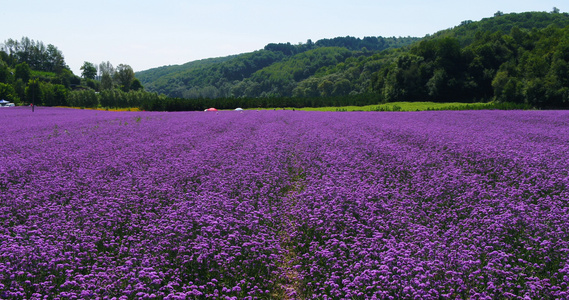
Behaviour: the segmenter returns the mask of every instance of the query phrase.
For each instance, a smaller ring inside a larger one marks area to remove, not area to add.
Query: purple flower
[[[569,273],[569,225],[566,221],[569,210],[569,113],[564,111],[490,111],[378,113],[334,113],[273,111],[237,114],[224,111],[215,116],[199,113],[103,112],[42,107],[32,114],[24,109],[0,111],[4,133],[0,139],[0,299],[41,298],[100,298],[127,297],[181,299],[192,297],[236,298],[245,295],[263,300],[289,294],[302,299],[371,298],[384,299],[417,298],[425,299],[486,298],[566,298]]]

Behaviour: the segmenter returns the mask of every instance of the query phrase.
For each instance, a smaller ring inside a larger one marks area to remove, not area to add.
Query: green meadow
[[[468,104],[457,102],[439,103],[441,102],[393,102],[381,104],[362,106],[343,106],[321,107],[314,107],[296,108],[288,107],[283,109],[289,110],[312,111],[337,111],[341,112],[356,111],[418,111],[441,110],[473,110],[498,109],[502,110],[519,109],[531,109],[531,107],[523,104],[505,103],[490,102],[486,103],[479,102],[477,103],[468,103]],[[284,108],[264,108],[267,110],[282,109]]]

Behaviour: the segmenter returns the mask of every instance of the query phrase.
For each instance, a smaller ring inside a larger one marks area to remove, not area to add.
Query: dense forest
[[[392,62],[375,73],[372,82],[371,90],[382,95],[383,101],[453,101],[468,102],[493,100],[503,102],[525,103],[537,107],[569,107],[569,14],[551,13],[529,13],[502,15],[498,13],[495,17],[477,22],[465,22],[457,28],[441,32],[409,47],[406,51],[394,58]]]
[[[56,47],[24,37],[19,41],[11,39],[0,45],[0,97],[18,104],[56,105],[86,107],[137,107],[149,110],[202,110],[209,107],[232,108],[287,107],[365,105],[399,101],[469,102],[488,102],[521,104],[537,108],[569,108],[569,15],[555,8],[550,12],[533,12],[504,14],[498,11],[494,16],[477,21],[465,21],[453,28],[446,29],[421,38],[341,37],[297,44],[283,43],[272,43],[257,51],[225,57],[205,59],[174,66],[163,66],[134,74],[130,66],[122,64],[115,67],[108,61],[97,65],[85,61],[80,77],[73,74],[65,63],[63,55]]]
[[[459,101],[463,102],[492,101],[523,103],[538,107],[569,107],[568,67],[569,15],[554,8],[553,12],[532,12],[505,14],[498,12],[492,17],[477,21],[464,21],[456,27],[444,30],[422,38],[337,38],[297,45],[285,44],[270,44],[261,50],[214,61],[202,61],[200,65],[176,66],[148,70],[136,74],[148,89],[180,100],[169,100],[178,106],[191,107],[212,104],[222,107],[224,103],[241,103],[241,106],[252,107],[263,106],[265,102],[275,106],[330,105],[352,101],[341,98],[353,99],[359,103],[367,97],[367,102],[418,101]],[[185,105],[182,99],[195,99]],[[253,100],[258,98],[271,98],[267,100]]]
[[[287,43],[272,43],[257,51],[218,59],[203,60],[179,66],[169,66],[138,72],[137,76],[148,90],[172,97],[195,99],[199,98],[258,97],[288,97],[293,95],[293,90],[302,81],[315,75],[317,71],[325,67],[333,67],[351,57],[369,56],[375,53],[388,49],[398,48],[412,44],[421,39],[412,37],[402,38],[366,37],[362,39],[348,36],[329,39],[324,39],[313,42],[309,40],[305,43],[294,45]]]

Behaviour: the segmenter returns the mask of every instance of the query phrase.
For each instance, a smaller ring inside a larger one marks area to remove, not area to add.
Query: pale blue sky
[[[53,45],[63,52],[66,62],[76,75],[80,75],[80,68],[85,60],[97,64],[103,61],[110,61],[114,66],[128,63],[136,72],[165,65],[181,64],[195,60],[255,51],[272,42],[304,43],[308,39],[315,40],[349,35],[354,37],[375,36],[411,36],[422,37],[440,30],[456,26],[463,20],[477,20],[493,16],[495,12],[551,11],[555,6],[565,13],[568,9],[566,0],[431,0],[427,1],[411,0],[386,1],[382,0],[304,0],[255,0],[233,1],[211,0],[195,1],[165,0],[157,1],[135,0],[106,0],[92,1],[70,0],[0,0],[0,44],[10,38],[19,40],[24,36]]]

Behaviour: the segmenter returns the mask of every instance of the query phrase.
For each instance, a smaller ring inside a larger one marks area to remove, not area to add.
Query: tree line
[[[314,107],[341,106],[353,105],[358,106],[377,104],[381,101],[376,94],[360,94],[351,96],[307,97],[260,97],[248,98],[244,97],[238,98],[211,98],[189,99],[182,98],[158,97],[142,104],[141,109],[149,111],[202,111],[211,107],[230,110],[237,108],[249,109],[268,108],[291,108]]]
[[[25,36],[21,40],[7,39],[0,47],[0,98],[21,105],[29,105],[94,107],[98,106],[109,107],[136,107],[158,95],[145,92],[141,83],[135,76],[133,69],[129,65],[119,64],[116,68],[109,62],[102,62],[97,65],[86,61],[81,68],[81,77],[74,75],[65,62],[63,54],[54,46],[50,44],[46,46],[43,42],[33,40]]]
[[[2,59],[10,65],[14,65],[18,63],[27,63],[32,70],[60,73],[65,69],[69,69],[65,63],[62,52],[58,48],[51,44],[46,45],[40,41],[35,41],[27,37],[24,37],[20,40],[9,39],[4,42],[2,49],[3,52]]]

